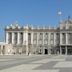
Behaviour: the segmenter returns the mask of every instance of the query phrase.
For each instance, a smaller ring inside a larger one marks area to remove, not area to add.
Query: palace
[[[5,53],[3,54],[28,54],[26,55],[31,54],[49,54],[47,55],[54,54],[65,54],[67,55],[72,54],[72,19],[70,18],[68,18],[68,19],[61,22],[60,23],[58,27],[57,28],[45,27],[34,27],[30,25],[27,25],[23,27],[24,26],[20,27],[17,23],[16,25],[11,24],[11,25],[6,27],[5,30],[5,45],[4,45],[5,47],[3,48]]]

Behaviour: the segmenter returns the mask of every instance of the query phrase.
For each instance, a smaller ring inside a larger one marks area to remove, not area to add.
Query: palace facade
[[[54,54],[67,54],[65,55],[70,54],[72,54],[72,21],[69,17],[67,20],[60,22],[59,26],[57,28],[45,27],[34,27],[30,25],[28,25],[20,27],[18,24],[14,25],[10,24],[12,25],[6,27],[5,30],[5,43],[11,46],[9,47],[8,47],[11,55],[12,54],[28,54],[26,55],[31,54],[49,54],[47,55]]]

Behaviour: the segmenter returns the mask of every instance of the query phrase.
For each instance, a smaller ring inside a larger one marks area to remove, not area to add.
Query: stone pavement
[[[29,56],[23,55],[16,55],[12,56],[0,56],[0,72],[41,72],[39,71],[44,72],[72,72],[72,56],[70,55],[64,56],[66,55],[33,55]]]

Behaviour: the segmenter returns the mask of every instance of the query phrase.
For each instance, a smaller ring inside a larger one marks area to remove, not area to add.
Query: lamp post
[[[59,21],[60,23],[61,21],[62,12],[60,11],[58,11]]]
[[[59,26],[61,22],[62,20],[61,21],[62,12],[60,11],[58,12],[59,20]],[[60,45],[60,35],[58,35],[59,39],[59,42],[57,46]],[[61,46],[59,46],[59,50],[61,51]],[[61,26],[60,25],[60,27],[61,27]],[[60,53],[61,53],[61,52],[60,51]]]

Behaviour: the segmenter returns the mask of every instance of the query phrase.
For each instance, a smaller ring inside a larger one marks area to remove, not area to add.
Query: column
[[[51,37],[50,39],[51,33],[49,33],[48,36],[48,53],[50,56],[51,53],[51,49],[50,51],[51,47]]]
[[[44,54],[44,46],[45,48],[44,43],[45,45],[44,40],[45,38],[44,37],[45,33],[43,33],[43,41],[42,50],[42,54]]]
[[[20,32],[18,32],[17,44],[20,44]]]
[[[26,55],[30,54],[29,53],[29,49],[28,42],[28,32],[25,32],[25,36],[26,46]]]
[[[45,54],[45,47],[43,47],[43,54]]]
[[[48,55],[51,55],[51,48],[48,48]]]
[[[56,44],[56,33],[54,33],[54,47]]]
[[[49,39],[48,42],[49,46],[51,44],[51,40],[50,36],[51,38],[51,33],[49,33],[48,38]]]
[[[31,36],[31,44],[30,48],[31,47],[30,49],[31,55],[35,49],[33,47],[33,35],[34,33],[32,31]],[[36,45],[37,45],[37,44],[36,43]]]
[[[68,43],[68,34],[66,32],[66,46]]]
[[[25,40],[24,37],[25,39],[24,33],[23,31],[23,45],[25,45]]]
[[[62,55],[62,49],[60,45],[60,55]]]
[[[56,41],[57,43],[56,39],[57,35],[56,37],[56,33],[54,33],[54,46],[55,50],[54,48],[54,53],[55,55],[57,50],[56,49]]]
[[[67,55],[67,45],[65,48],[65,55]]]
[[[60,46],[62,43],[62,33],[60,33]]]
[[[14,32],[12,32],[12,44],[16,43],[14,41]]]
[[[6,34],[6,42],[8,45],[9,40],[8,42],[9,35],[7,31]]]
[[[36,49],[36,53],[37,55],[38,45],[38,32],[37,35],[37,44]]]

